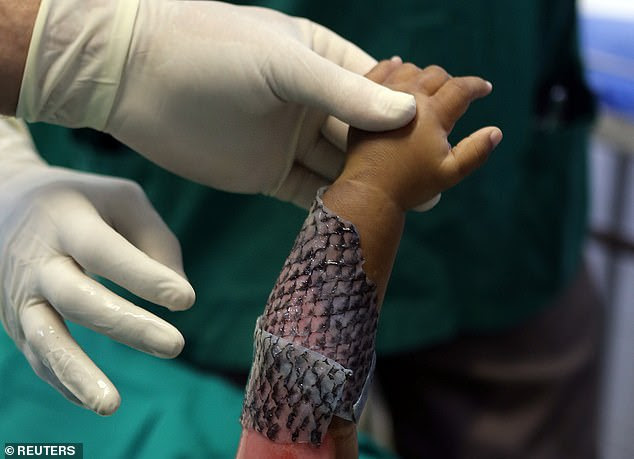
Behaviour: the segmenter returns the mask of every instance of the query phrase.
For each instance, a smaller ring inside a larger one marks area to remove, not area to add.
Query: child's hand
[[[422,70],[414,65],[383,61],[366,76],[393,89],[414,94],[417,102],[417,114],[414,120],[405,127],[391,132],[373,133],[351,129],[348,140],[348,160],[340,179],[355,182],[362,182],[386,195],[402,209],[406,210],[426,202],[440,192],[456,184],[483,163],[502,138],[502,132],[496,127],[481,128],[453,147],[448,143],[447,138],[455,123],[464,113],[471,102],[489,94],[492,88],[490,83],[478,77],[451,78],[441,67],[431,66]]]
[[[410,125],[397,131],[373,133],[351,130],[349,137],[349,156],[341,176],[322,194],[323,205],[317,201],[304,225],[274,289],[261,323],[269,333],[282,333],[286,338],[333,359],[360,379],[350,379],[345,406],[362,395],[362,385],[371,371],[371,353],[362,357],[353,343],[363,343],[364,349],[374,346],[377,319],[405,221],[405,210],[427,201],[441,191],[453,185],[483,162],[502,137],[498,128],[484,128],[452,148],[447,142],[447,135],[473,99],[487,95],[491,90],[490,84],[476,77],[451,79],[439,66],[423,70],[394,61],[380,63],[367,77],[398,90],[413,93],[417,100],[417,115]],[[296,434],[290,432],[291,424],[297,421],[294,409],[279,395],[296,393],[297,381],[281,377],[264,358],[256,358],[255,375],[269,380],[250,387],[247,399],[253,401],[254,418],[246,401],[243,415],[243,430],[238,457],[245,457],[254,452],[260,457],[312,457],[345,459],[358,457],[356,428],[349,416],[333,417],[323,438],[317,429],[319,448],[303,443],[273,443],[279,425],[292,442],[301,429],[306,439],[308,425],[319,426],[329,409],[307,403],[302,409],[306,416]],[[271,406],[284,415],[266,416],[262,426],[258,420]],[[288,273],[301,272],[306,282]],[[292,291],[293,300],[283,299]],[[331,286],[332,276],[336,279],[336,288]],[[285,415],[288,422],[280,422]],[[282,379],[290,386],[283,386]]]

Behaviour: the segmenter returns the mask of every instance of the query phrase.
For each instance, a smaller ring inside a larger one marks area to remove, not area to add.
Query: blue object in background
[[[634,120],[634,18],[626,19],[603,17],[597,17],[585,12],[580,17],[580,34],[582,53],[586,65],[588,82],[597,96],[602,106],[610,110],[615,111]]]

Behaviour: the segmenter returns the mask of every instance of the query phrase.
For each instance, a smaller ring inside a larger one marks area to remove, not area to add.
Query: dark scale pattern
[[[372,367],[378,315],[376,301],[376,286],[364,273],[359,237],[354,226],[343,220],[323,206],[320,192],[299,234],[271,293],[264,313],[257,322],[262,330],[304,349],[310,349],[352,371],[344,386],[341,399],[334,414],[355,421],[353,406],[359,399]],[[279,399],[276,403],[287,403]],[[258,351],[256,341],[256,360]],[[270,395],[262,393],[263,398]],[[268,438],[275,439],[275,435]]]
[[[274,336],[257,326],[254,336],[255,348],[254,359],[241,418],[243,426],[254,429],[264,434],[271,440],[285,443],[298,442],[308,442],[319,445],[339,404],[345,381],[351,372],[339,364],[318,353],[291,343],[282,338]]]

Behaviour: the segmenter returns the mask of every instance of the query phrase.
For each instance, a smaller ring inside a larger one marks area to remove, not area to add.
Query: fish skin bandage
[[[362,410],[374,365],[375,338],[378,320],[377,293],[376,285],[364,274],[359,235],[354,226],[325,207],[321,200],[324,189],[320,190],[269,298],[264,314],[258,319],[254,339],[254,359],[241,418],[243,428],[256,430],[276,442],[309,442],[319,446],[334,415],[356,422]]]

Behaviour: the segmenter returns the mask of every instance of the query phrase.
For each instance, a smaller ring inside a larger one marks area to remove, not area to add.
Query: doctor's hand
[[[159,357],[172,358],[179,354],[184,344],[184,339],[177,329],[158,317],[120,297],[95,280],[94,274],[109,279],[140,297],[173,310],[187,309],[194,301],[193,289],[184,277],[179,243],[155,211],[140,188],[130,181],[75,172],[45,165],[35,153],[27,132],[17,122],[0,119],[0,317],[7,332],[26,357],[35,372],[70,400],[103,415],[111,414],[119,407],[120,397],[115,387],[72,338],[65,324],[67,319],[137,349]]]
[[[377,62],[354,45],[320,25],[263,8],[233,6],[221,2],[152,0],[42,0],[32,37],[16,114],[30,121],[44,121],[71,127],[88,126],[108,133],[155,162],[182,176],[226,191],[270,194],[308,207],[317,188],[332,181],[342,169],[348,124],[370,131],[395,129],[408,123],[415,114],[415,99],[410,95],[390,90],[362,77]]]

